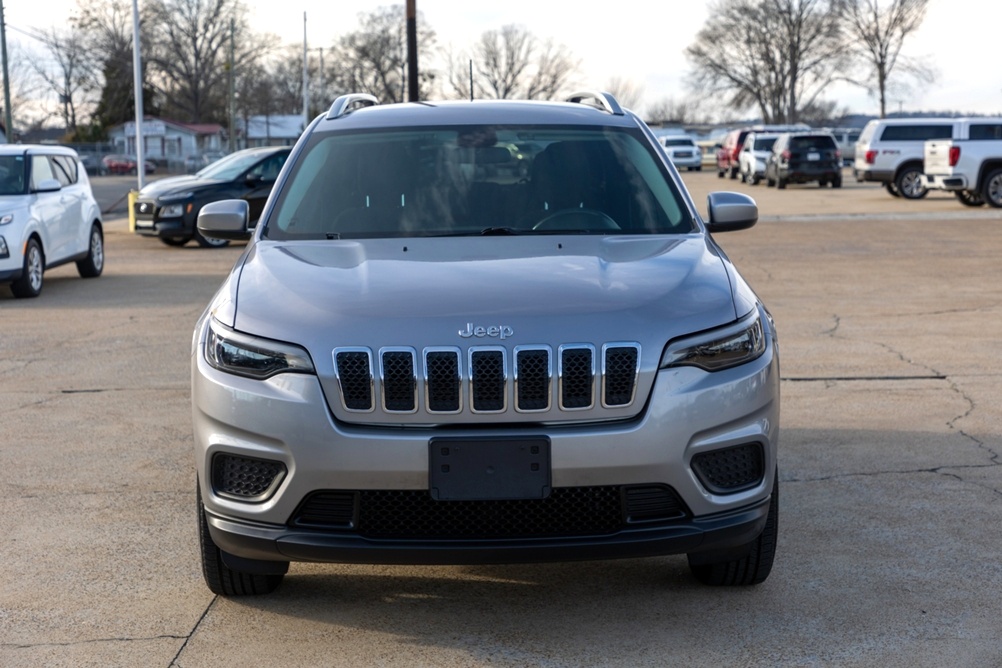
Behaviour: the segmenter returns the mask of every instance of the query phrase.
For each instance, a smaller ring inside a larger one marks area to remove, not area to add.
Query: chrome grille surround
[[[456,415],[464,413],[479,415],[497,415],[509,412],[528,415],[552,412],[572,413],[597,408],[617,410],[634,404],[638,392],[641,348],[637,342],[609,342],[598,347],[585,343],[563,344],[556,349],[544,344],[519,345],[510,350],[502,345],[473,346],[465,350],[454,346],[430,346],[419,351],[408,346],[384,346],[376,352],[366,347],[338,347],[333,350],[334,370],[342,409],[350,413],[371,413],[379,411],[387,415]]]

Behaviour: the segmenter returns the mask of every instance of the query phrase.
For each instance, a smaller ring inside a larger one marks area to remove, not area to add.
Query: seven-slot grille
[[[457,414],[468,408],[472,413],[489,414],[503,413],[512,408],[521,414],[551,411],[554,400],[561,411],[588,410],[599,404],[605,409],[630,406],[635,400],[640,361],[640,344],[632,342],[606,343],[599,349],[589,344],[567,344],[559,346],[555,355],[551,347],[543,345],[516,346],[512,351],[502,346],[476,346],[464,351],[457,347],[428,347],[419,352],[408,347],[384,347],[376,354],[364,347],[336,348],[333,353],[342,406],[347,411],[365,413],[380,409],[385,413],[407,414],[422,411],[433,414]]]

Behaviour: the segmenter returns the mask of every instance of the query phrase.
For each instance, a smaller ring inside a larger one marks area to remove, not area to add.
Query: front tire
[[[196,229],[194,237],[200,247],[205,248],[222,248],[229,245],[230,241],[225,239],[217,239],[205,237]]]
[[[778,530],[779,481],[777,474],[770,500],[770,506],[765,527],[760,535],[745,547],[749,550],[740,558],[710,563],[701,563],[697,555],[688,555],[690,570],[697,581],[708,586],[746,586],[759,584],[765,581],[769,575],[773,566],[777,543]]]
[[[77,262],[76,265],[80,276],[84,278],[94,278],[100,276],[103,270],[104,262],[103,236],[101,228],[97,224],[93,224],[91,228],[88,254],[84,259]]]
[[[11,289],[14,296],[18,298],[34,298],[39,296],[43,287],[44,257],[39,242],[34,238],[30,238],[27,243],[23,261],[22,273],[20,277],[11,283]]]
[[[895,186],[900,195],[906,199],[913,200],[924,198],[928,192],[921,182],[922,170],[916,166],[909,166],[902,169],[895,180]]]
[[[223,561],[222,552],[213,541],[209,532],[199,488],[197,492],[197,508],[200,552],[204,579],[209,589],[215,594],[227,596],[259,595],[271,593],[281,584],[285,574],[262,574],[242,572],[229,568]]]

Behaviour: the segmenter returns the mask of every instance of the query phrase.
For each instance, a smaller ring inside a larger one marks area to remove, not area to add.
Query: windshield
[[[290,175],[262,234],[271,239],[321,239],[489,234],[616,234],[658,234],[691,232],[694,226],[683,199],[660,159],[640,131],[601,127],[505,126],[452,127],[446,128],[413,128],[405,130],[318,134],[312,138]]]
[[[244,172],[267,156],[259,151],[251,151],[245,152],[241,151],[229,155],[209,165],[197,173],[200,178],[229,181],[236,179]]]
[[[678,139],[664,139],[662,143],[666,146],[694,146],[693,140],[684,138],[680,138]]]
[[[0,156],[0,195],[20,195],[26,193],[25,169],[24,167],[25,163],[23,154],[14,156]]]

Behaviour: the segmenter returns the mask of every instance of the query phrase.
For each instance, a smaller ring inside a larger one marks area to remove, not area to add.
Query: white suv
[[[59,146],[3,145],[0,149],[0,283],[9,283],[15,297],[36,297],[41,293],[44,270],[75,260],[80,275],[85,278],[97,277],[102,273],[104,262],[103,231],[99,208],[93,196],[86,171],[73,150]]]
[[[953,118],[872,119],[863,129],[855,148],[854,174],[858,182],[876,181],[884,184],[890,194],[908,199],[924,198],[928,191],[922,182],[924,142],[931,139],[952,139],[959,119]]]
[[[739,156],[739,174],[741,181],[756,186],[765,176],[766,163],[772,151],[772,147],[779,135],[777,134],[749,133],[745,140]]]

